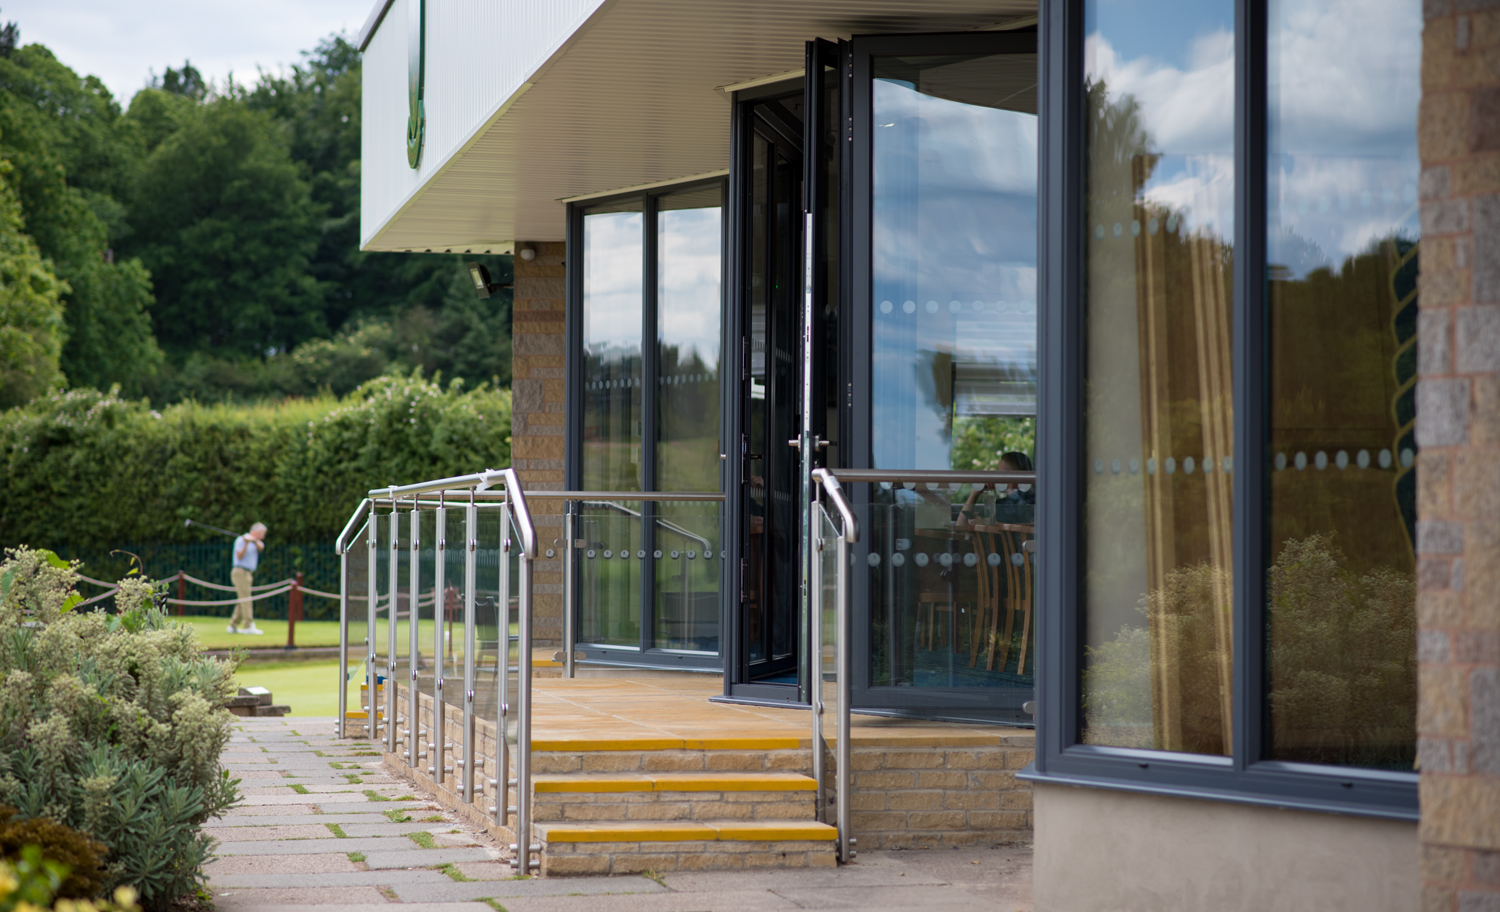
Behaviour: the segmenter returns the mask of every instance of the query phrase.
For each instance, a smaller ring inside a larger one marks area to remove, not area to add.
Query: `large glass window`
[[[1092,0],[1087,4],[1084,46],[1085,170],[1085,320],[1084,641],[1081,732],[1084,743],[1211,754],[1231,753],[1232,644],[1231,476],[1233,465],[1231,342],[1234,202],[1234,6],[1230,0],[1185,4],[1163,0]]]
[[[722,183],[717,183],[640,196],[574,210],[581,247],[581,421],[577,476],[581,489],[600,492],[720,491],[720,363],[722,292]],[[577,569],[580,645],[638,652],[656,649],[714,653],[719,645],[718,585],[723,558],[719,502],[662,502],[601,498],[574,503],[580,565]]]
[[[1050,51],[1072,71],[1050,108],[1052,141],[1065,141],[1078,123],[1081,146],[1044,160],[1044,189],[1065,231],[1046,234],[1043,385],[1077,383],[1040,417],[1041,450],[1053,454],[1056,485],[1042,487],[1042,554],[1044,653],[1061,675],[1042,674],[1037,697],[1045,718],[1035,777],[1407,819],[1416,818],[1416,364],[1419,245],[1417,113],[1420,96],[1422,12],[1418,0],[1384,0],[1357,9],[1333,0],[1084,0],[1081,24],[1052,7]]]
[[[1415,754],[1416,661],[1415,556],[1417,445],[1415,440],[1419,161],[1416,135],[1422,20],[1419,3],[1388,0],[1354,14],[1334,0],[1273,0],[1269,8],[1267,262],[1269,319],[1269,436],[1265,467],[1269,495],[1267,611],[1269,758],[1412,770]]]

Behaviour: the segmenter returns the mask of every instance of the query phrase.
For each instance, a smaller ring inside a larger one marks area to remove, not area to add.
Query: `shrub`
[[[233,719],[224,706],[234,691],[232,663],[201,656],[193,629],[173,623],[153,605],[153,586],[138,578],[121,580],[117,614],[75,611],[74,568],[51,553],[23,548],[11,549],[0,567],[0,800],[16,809],[17,819],[48,818],[79,830],[108,847],[104,862],[104,886],[130,885],[138,890],[147,908],[161,908],[197,887],[213,843],[200,826],[238,801],[237,784],[218,763]]]
[[[371,488],[509,465],[510,391],[447,385],[416,375],[377,377],[343,399],[298,400],[273,406],[241,407],[182,404],[154,412],[145,401],[128,401],[112,393],[73,391],[47,396],[0,416],[0,545],[107,550],[129,542],[154,543],[202,541],[205,533],[183,528],[186,517],[241,531],[256,521],[266,522],[275,543],[332,542],[365,492]]]
[[[68,871],[55,891],[55,896],[76,899],[91,899],[102,892],[107,877],[101,861],[108,850],[103,844],[76,830],[47,818],[15,819],[16,808],[0,805],[0,855],[13,864],[23,862],[23,851],[29,846],[38,847],[44,859],[65,865]]]
[[[50,907],[57,912],[140,912],[135,891],[128,887],[117,887],[111,900],[83,901],[61,898],[53,906],[53,900],[70,873],[67,865],[45,857],[39,845],[28,845],[22,849],[17,860],[0,859],[0,912],[40,912]]]

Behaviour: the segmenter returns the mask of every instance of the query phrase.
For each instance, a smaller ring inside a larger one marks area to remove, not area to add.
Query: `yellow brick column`
[[[1420,134],[1422,166],[1418,427],[1421,452],[1418,513],[1419,685],[1418,729],[1421,772],[1422,912],[1487,912],[1500,909],[1500,7],[1492,0],[1426,0]]]
[[[564,270],[565,244],[561,242],[517,242],[514,264],[512,462],[528,490],[562,490],[564,479],[565,341],[564,318],[566,300]],[[562,534],[561,503],[544,499],[530,504],[539,539],[539,557],[533,568],[533,599],[534,635],[539,645],[561,645],[562,608],[561,560],[545,560],[545,553]],[[536,257],[528,262],[520,254],[525,248],[535,251]]]

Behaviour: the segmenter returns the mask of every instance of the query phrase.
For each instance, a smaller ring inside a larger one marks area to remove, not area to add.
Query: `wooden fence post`
[[[302,593],[303,572],[297,572],[295,576],[289,596],[288,619],[288,637],[286,649],[291,650],[296,649],[295,640],[295,622],[300,618],[302,611],[303,591]]]
[[[180,602],[185,600],[186,594],[185,571],[179,570],[177,577],[177,598]],[[178,603],[176,614],[180,617],[184,615],[184,605]]]

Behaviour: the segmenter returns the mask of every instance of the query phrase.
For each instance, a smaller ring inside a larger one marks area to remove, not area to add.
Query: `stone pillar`
[[[561,242],[517,242],[514,266],[512,421],[511,460],[528,490],[562,490],[564,478],[565,347],[564,314],[566,297],[564,271],[565,244]],[[561,559],[547,560],[545,554],[562,535],[561,503],[541,499],[530,504],[539,539],[539,556],[533,567],[533,603],[534,635],[541,646],[562,644]],[[536,257],[528,262],[518,254],[528,248],[535,251]]]
[[[1490,0],[1426,0],[1420,122],[1422,222],[1417,440],[1421,449],[1418,514],[1419,734],[1423,912],[1489,912],[1500,909],[1500,4]]]

